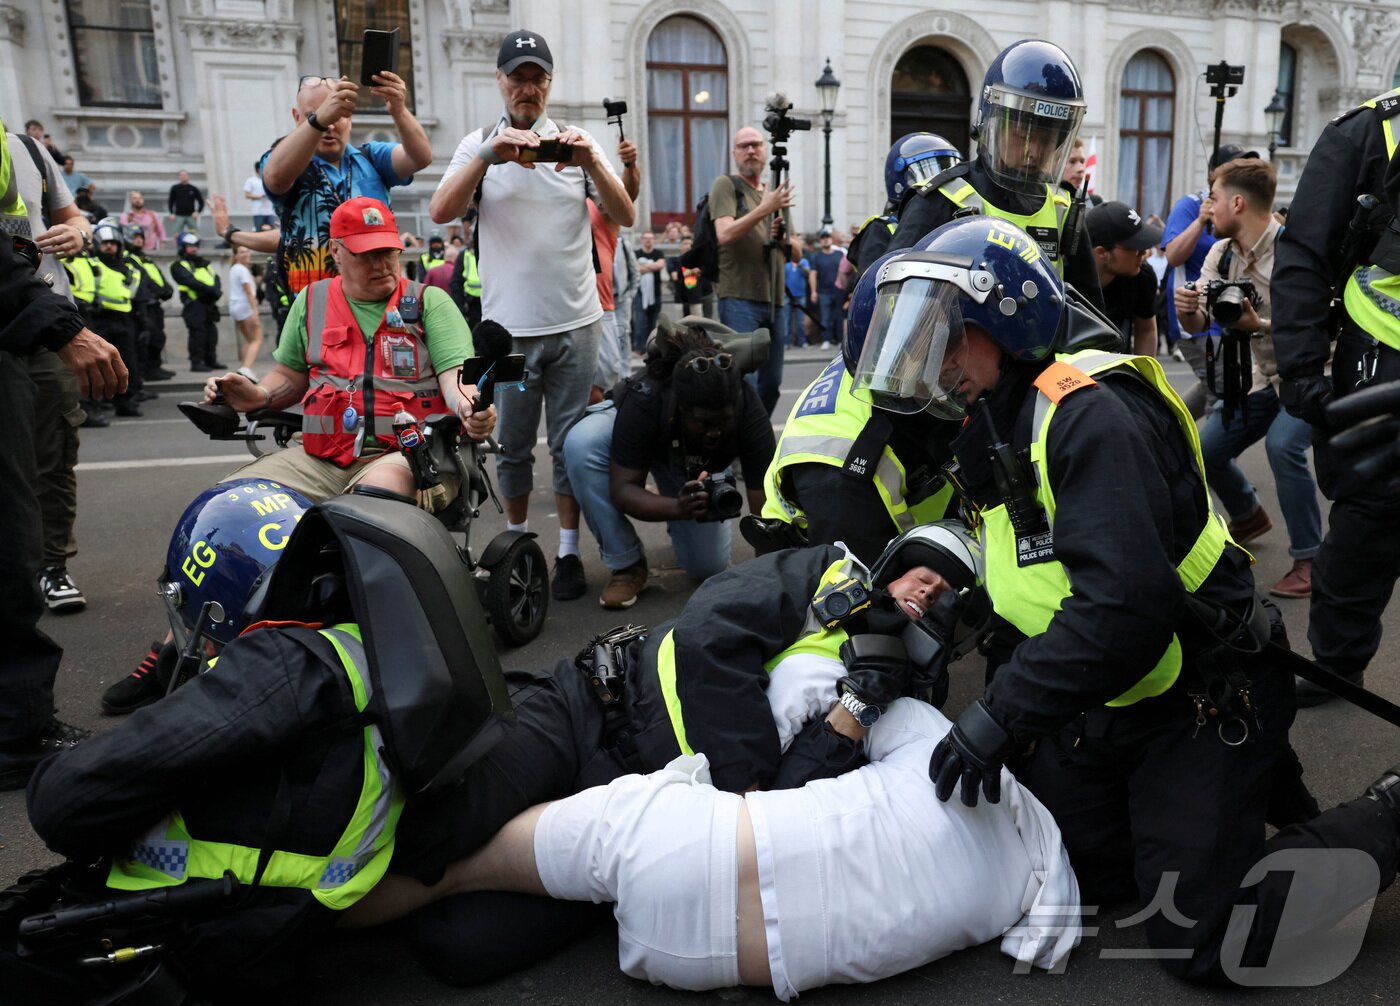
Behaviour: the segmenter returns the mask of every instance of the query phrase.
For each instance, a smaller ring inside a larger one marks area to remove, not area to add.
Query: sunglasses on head
[[[733,358],[732,354],[722,352],[709,356],[699,356],[690,360],[687,365],[690,369],[699,374],[707,373],[713,366],[721,370],[729,370],[733,364]]]

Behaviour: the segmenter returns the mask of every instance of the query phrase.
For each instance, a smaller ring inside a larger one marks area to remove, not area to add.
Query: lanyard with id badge
[[[386,311],[385,320],[388,333],[380,339],[380,349],[382,372],[387,376],[402,380],[417,380],[419,376],[419,341],[409,333],[409,326],[418,324],[420,317],[419,301],[416,297],[406,294],[400,298],[397,306]]]

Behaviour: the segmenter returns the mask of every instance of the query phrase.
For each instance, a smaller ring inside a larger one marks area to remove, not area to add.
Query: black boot
[[[1300,677],[1295,677],[1297,707],[1302,708],[1310,707],[1322,704],[1337,698],[1337,694],[1322,686]],[[1340,677],[1353,684],[1360,686],[1364,684],[1364,671],[1357,671],[1350,674],[1341,674]]]

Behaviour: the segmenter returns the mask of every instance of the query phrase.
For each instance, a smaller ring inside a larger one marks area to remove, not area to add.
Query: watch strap
[[[329,126],[321,124],[318,119],[315,110],[307,114],[306,121],[313,129],[319,132],[328,132]]]
[[[839,702],[841,706],[857,720],[862,726],[869,727],[879,718],[881,711],[878,706],[873,706],[858,699],[853,692],[847,691],[841,695]]]

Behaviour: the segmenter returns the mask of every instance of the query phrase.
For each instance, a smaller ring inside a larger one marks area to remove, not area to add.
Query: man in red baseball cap
[[[339,205],[330,220],[330,251],[339,275],[312,283],[294,300],[275,355],[276,367],[257,384],[234,372],[207,382],[205,401],[221,391],[227,404],[240,411],[287,408],[301,401],[306,418],[300,443],[241,468],[240,473],[293,486],[319,501],[361,482],[412,495],[416,490],[407,460],[397,451],[392,426],[395,414],[404,409],[419,421],[434,413],[457,412],[474,438],[484,438],[495,426],[494,408],[475,414],[471,403],[475,388],[459,393],[457,375],[463,361],[474,354],[469,330],[448,293],[403,278],[400,260],[402,247],[394,214],[381,200],[356,196]],[[451,501],[456,485],[419,502],[428,509],[437,509]]]

